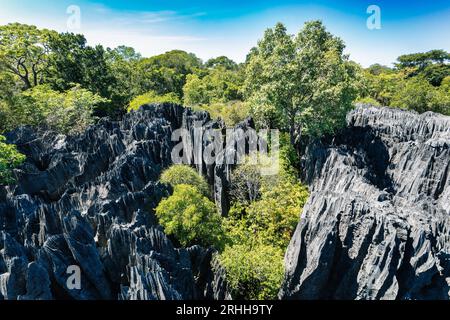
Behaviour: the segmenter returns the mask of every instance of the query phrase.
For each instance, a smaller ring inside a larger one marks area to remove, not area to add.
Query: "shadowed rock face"
[[[171,164],[171,151],[176,142],[171,142],[171,132],[181,127],[191,131],[195,123],[220,129],[220,123],[210,121],[209,114],[196,112],[171,104],[143,106],[139,111],[128,114],[119,122],[103,120],[80,135],[72,137],[58,136],[48,132],[38,133],[27,127],[21,128],[9,134],[6,138],[28,157],[20,171],[17,186],[8,188],[0,187],[0,299],[219,299],[228,298],[222,270],[212,262],[213,250],[197,247],[176,249],[157,223],[153,209],[163,197],[169,195],[168,187],[157,182],[162,169]],[[67,267],[77,265],[81,270],[81,289],[67,289]]]
[[[431,113],[419,114],[393,109],[361,106],[348,115],[348,128],[330,142],[309,146],[304,159],[305,178],[310,184],[311,194],[285,256],[286,274],[280,294],[281,299],[450,299],[450,118]]]

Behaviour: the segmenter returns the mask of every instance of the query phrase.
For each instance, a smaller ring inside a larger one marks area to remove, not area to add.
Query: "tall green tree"
[[[114,80],[114,86],[111,87],[110,98],[113,104],[119,107],[128,105],[130,101],[141,93],[139,89],[138,82],[137,65],[142,58],[140,54],[136,52],[133,48],[125,46],[120,46],[113,49],[108,48],[106,57],[108,66]]]
[[[0,68],[4,71],[10,73],[18,78],[22,82],[24,90],[43,83],[44,79],[44,73],[48,66],[48,62],[50,50],[49,40],[50,36],[56,34],[56,32],[47,30],[40,30],[34,26],[16,23],[0,26]]]
[[[257,117],[269,126],[275,125],[289,131],[291,144],[295,144],[302,133],[314,136],[332,132],[345,123],[345,115],[351,108],[352,102],[356,95],[354,80],[356,76],[354,66],[348,62],[348,57],[343,54],[344,46],[343,41],[328,32],[320,21],[306,22],[304,27],[295,37],[288,34],[284,25],[279,23],[272,29],[268,29],[256,47],[252,49],[248,57],[244,89]]]
[[[125,107],[133,97],[138,94],[137,85],[135,74],[136,65],[141,57],[133,48],[122,46],[112,49],[105,50],[102,46],[98,45],[94,47],[88,46],[84,35],[69,33],[62,33],[60,34],[53,34],[50,38],[49,43],[51,51],[50,60],[50,66],[46,82],[50,83],[54,89],[64,91],[70,88],[75,84],[79,84],[84,88],[107,99],[110,102],[101,104],[96,108],[96,114],[100,116],[117,116],[125,112]]]
[[[120,96],[115,95],[114,88],[118,88],[118,83],[108,63],[105,49],[99,45],[94,47],[88,46],[83,35],[68,33],[59,33],[29,25],[14,23],[0,27],[0,73],[13,75],[9,85],[17,81],[22,82],[22,91],[44,84],[49,84],[53,89],[63,92],[77,84],[109,101],[98,105],[96,111],[99,116],[114,114],[118,110],[123,110],[127,101]]]

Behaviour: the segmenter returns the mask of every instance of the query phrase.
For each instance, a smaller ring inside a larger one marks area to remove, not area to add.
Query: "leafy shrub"
[[[224,238],[220,215],[218,214],[214,203],[200,193],[197,188],[190,185],[183,184],[179,184],[174,186],[174,193],[169,197],[161,201],[155,210],[160,224],[164,227],[165,231],[168,235],[172,235],[184,246],[199,244],[205,246],[209,246],[213,245],[217,248],[223,248]]]
[[[25,160],[25,156],[18,152],[15,145],[5,143],[6,139],[4,136],[0,135],[0,184],[9,184],[15,182],[12,173],[12,169],[19,165]]]
[[[190,185],[197,188],[204,196],[208,196],[209,192],[209,187],[205,179],[199,174],[193,168],[186,165],[173,165],[164,171],[160,177],[160,181],[164,183],[169,184],[174,187],[181,184],[185,184]]]
[[[261,173],[261,167],[252,163],[250,158],[246,157],[242,163],[236,169],[232,171],[231,176],[231,184],[229,193],[231,198],[232,202],[237,203],[249,205],[253,200],[254,202],[260,198],[260,191],[263,177]]]
[[[205,104],[197,105],[192,108],[195,110],[202,110],[206,111],[210,114],[213,119],[222,119],[228,127],[232,127],[244,120],[249,116],[250,110],[248,104],[239,100],[235,100],[224,103],[219,103]]]
[[[378,101],[373,98],[369,97],[363,97],[365,98],[360,98],[355,101],[355,103],[369,104],[372,105],[377,106],[381,106],[381,105]]]
[[[450,114],[450,92],[446,75],[448,74],[449,66],[447,65],[428,64],[422,68],[409,66],[410,61],[398,71],[383,72],[376,74],[372,74],[366,70],[360,95],[356,102],[369,103],[375,105],[382,105],[417,111],[421,113],[428,111],[438,112],[444,114]],[[412,58],[416,59],[414,55],[407,55],[401,59]],[[416,61],[413,63],[420,63]]]
[[[219,257],[219,261],[225,268],[227,272],[227,279],[233,298],[238,299],[250,299],[255,300],[272,299],[276,299],[280,287],[284,276],[283,259],[283,250],[269,245],[257,244],[253,246],[246,244],[236,244],[232,246],[227,246]]]
[[[181,104],[181,101],[178,96],[174,93],[173,92],[161,95],[159,95],[154,91],[150,91],[144,94],[143,94],[136,97],[130,102],[128,107],[128,111],[137,110],[143,105],[147,104],[156,103],[163,103],[168,102],[170,103]]]
[[[289,135],[286,133],[280,133],[279,165],[279,170],[277,175],[263,175],[262,169],[266,169],[274,164],[271,158],[265,155],[252,155],[246,156],[242,162],[231,172],[231,178],[230,195],[233,203],[248,204],[260,199],[261,193],[261,188],[269,189],[281,182],[291,182],[295,185],[299,174],[297,169],[300,165],[300,161],[297,153],[294,147],[289,143]]]
[[[292,144],[304,134],[315,137],[333,133],[345,124],[345,116],[352,108],[352,102],[357,95],[356,76],[356,69],[344,53],[345,46],[342,40],[328,32],[321,21],[308,21],[296,36],[289,34],[285,26],[281,23],[277,23],[275,27],[266,30],[263,37],[247,56],[243,91],[252,108],[256,122],[261,126],[275,127],[289,131]]]
[[[308,197],[308,189],[297,180],[298,173],[296,168],[298,163],[298,157],[294,149],[288,142],[290,136],[282,135],[280,143],[280,170],[277,176],[265,176],[261,174],[262,163],[255,164],[248,158],[234,170],[231,177],[232,207],[227,218],[223,222],[229,244],[219,256],[219,260],[224,265],[234,298],[255,299],[268,299],[275,298],[280,286],[283,276],[283,254],[298,223],[301,211]]]
[[[261,186],[261,199],[251,202],[248,206],[241,203],[235,203],[230,210],[229,215],[224,224],[228,235],[233,243],[243,243],[249,241],[249,239],[256,239],[262,243],[284,249],[286,248],[291,238],[300,217],[301,211],[308,197],[308,192],[307,188],[299,183],[283,179],[275,185]]]
[[[21,125],[44,126],[61,133],[68,134],[74,134],[82,131],[94,122],[93,111],[95,106],[107,100],[77,85],[70,89],[64,92],[60,92],[53,90],[47,85],[39,85],[27,90],[20,94],[12,98],[10,103],[5,103],[1,105],[1,112],[6,119],[4,126],[0,129],[3,131],[11,130]]]

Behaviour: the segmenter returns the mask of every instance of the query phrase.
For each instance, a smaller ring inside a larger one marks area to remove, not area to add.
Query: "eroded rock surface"
[[[348,128],[333,140],[309,146],[304,161],[305,178],[310,184],[311,194],[285,256],[286,276],[280,295],[281,299],[450,299],[450,118],[431,113],[419,114],[394,109],[360,106],[348,115]]]
[[[37,132],[25,126],[7,135],[8,141],[18,145],[18,149],[28,157],[18,173],[18,184],[12,188],[0,187],[0,299],[200,299],[229,298],[222,272],[214,263],[212,249],[197,247],[185,249],[176,247],[157,224],[153,210],[162,198],[170,193],[169,187],[156,182],[162,170],[171,164],[171,152],[176,142],[171,141],[172,131],[181,128],[191,132],[196,125],[220,129],[220,123],[210,120],[208,113],[196,112],[171,104],[143,106],[139,111],[127,114],[120,122],[103,120],[80,135],[71,137],[61,136],[46,132]],[[67,288],[68,268],[74,265],[81,269],[81,289]]]

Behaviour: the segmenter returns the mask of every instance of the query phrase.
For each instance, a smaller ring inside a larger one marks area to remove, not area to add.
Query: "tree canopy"
[[[304,27],[295,37],[287,33],[285,26],[279,22],[274,28],[266,30],[257,47],[253,48],[248,57],[244,87],[247,97],[251,102],[255,112],[266,126],[284,128],[289,129],[291,142],[293,145],[297,137],[304,133],[314,136],[332,132],[344,124],[345,115],[351,109],[353,101],[356,95],[356,89],[353,84],[355,76],[355,71],[352,65],[348,63],[348,57],[343,54],[344,44],[342,40],[329,33],[320,21],[306,22]]]
[[[156,209],[156,214],[167,235],[172,235],[184,246],[189,246],[195,244],[199,244],[205,246],[214,246],[217,248],[222,248],[224,239],[221,222],[221,218],[216,209],[214,203],[200,193],[196,187],[184,184],[179,184],[174,186],[174,191],[171,196],[161,201]]]
[[[44,72],[48,67],[50,48],[49,38],[57,32],[46,30],[39,30],[36,26],[25,25],[17,23],[0,26],[0,67],[2,71],[10,73],[16,76],[22,82],[24,90],[43,83],[44,79]]]
[[[423,53],[417,53],[402,55],[397,58],[396,67],[400,69],[404,68],[413,67],[418,67],[419,69],[423,69],[428,66],[435,63],[442,64],[450,61],[450,54],[444,50],[433,50]]]

